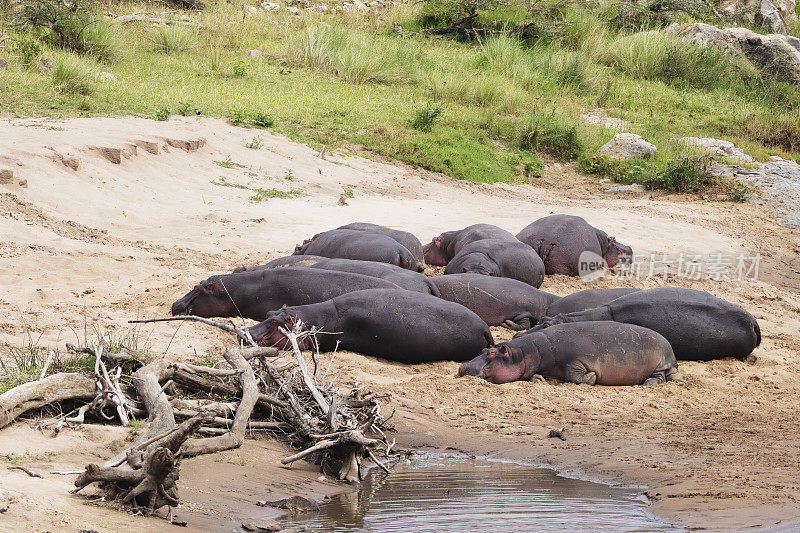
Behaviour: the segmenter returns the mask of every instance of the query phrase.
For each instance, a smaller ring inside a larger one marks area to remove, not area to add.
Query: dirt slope
[[[488,185],[460,182],[388,162],[328,153],[324,160],[311,148],[265,132],[237,128],[213,119],[174,119],[166,123],[134,118],[98,118],[61,121],[0,120],[0,168],[14,171],[11,183],[0,184],[0,343],[21,344],[29,331],[45,346],[62,347],[102,328],[120,336],[133,334],[127,319],[168,314],[170,304],[206,276],[290,253],[296,243],[316,232],[354,221],[368,221],[412,231],[424,242],[442,231],[486,221],[516,232],[536,218],[552,213],[578,214],[643,254],[762,253],[759,281],[725,282],[668,279],[668,283],[707,290],[745,307],[759,319],[764,338],[754,363],[727,361],[682,364],[685,381],[651,389],[517,383],[497,387],[472,378],[454,379],[456,363],[441,363],[408,367],[346,353],[337,354],[331,367],[338,384],[361,383],[392,394],[403,443],[457,448],[543,462],[607,479],[647,484],[655,501],[654,510],[672,519],[713,529],[769,523],[800,516],[796,467],[800,454],[800,420],[794,415],[800,396],[797,331],[800,327],[800,234],[777,225],[769,214],[754,207],[673,195],[609,196],[600,192],[604,186],[567,168],[550,172],[535,185]],[[15,525],[77,526],[88,510],[66,491],[69,480],[54,475],[39,517],[30,516],[39,495],[37,481],[0,468],[0,504],[13,489]],[[137,341],[177,359],[189,359],[229,342],[225,335],[198,325],[159,324],[136,329]],[[85,464],[89,450],[70,451],[78,438],[63,434],[51,440],[18,425],[0,432],[0,454],[30,452],[27,460],[36,465],[38,449],[60,441],[55,462],[64,469]],[[221,520],[247,513],[231,511],[262,497],[231,483],[231,497],[215,506],[195,471],[184,475],[186,510],[196,527],[209,517]],[[244,452],[278,480],[287,472],[274,466],[281,446],[255,441]],[[547,279],[542,289],[563,295],[585,287],[580,280],[557,277]],[[94,453],[101,456],[106,442],[122,447],[127,432],[91,430],[102,444]],[[129,517],[105,511],[93,527],[111,530]],[[601,280],[597,286],[659,286],[659,280]],[[252,201],[255,189],[283,191],[294,197]],[[544,438],[549,428],[567,427],[567,442]],[[184,468],[215,468],[213,460],[195,459]],[[355,194],[343,207],[337,201],[348,186]],[[260,150],[244,146],[258,134],[264,144]],[[140,528],[162,527],[140,518]],[[304,483],[314,483],[314,473],[307,471]],[[496,329],[499,341],[510,334]],[[308,486],[307,491],[334,489]]]

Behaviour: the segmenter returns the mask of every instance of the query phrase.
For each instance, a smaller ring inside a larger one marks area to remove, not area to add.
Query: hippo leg
[[[651,387],[666,382],[666,374],[664,370],[657,370],[642,384],[649,387]]]
[[[581,384],[595,385],[596,381],[596,372],[589,372],[585,365],[579,361],[573,361],[566,364],[564,370],[564,381]]]
[[[665,371],[665,377],[666,381],[674,381],[683,382],[684,380],[678,369],[677,365],[672,367],[671,367]]]
[[[502,325],[507,328],[514,331],[518,331],[530,329],[529,322],[527,322],[528,326],[521,325],[518,320],[515,316],[515,319],[508,319],[503,322]]]
[[[537,383],[547,383],[546,379],[540,374],[533,374],[529,379],[530,382]]]

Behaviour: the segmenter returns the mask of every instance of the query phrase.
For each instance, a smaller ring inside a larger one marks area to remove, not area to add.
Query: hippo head
[[[520,348],[507,343],[503,343],[495,347],[484,349],[480,355],[472,360],[461,365],[458,372],[459,376],[469,375],[476,376],[496,384],[507,383],[530,378],[534,374],[532,365],[533,359],[537,359],[538,353],[532,354],[524,354]]]
[[[284,306],[282,309],[269,312],[265,320],[249,328],[248,331],[256,343],[261,346],[270,346],[275,347],[281,350],[286,350],[291,348],[291,343],[278,329],[283,328],[290,331],[294,326],[297,320],[297,316],[290,313],[290,311]],[[307,350],[311,348],[311,336],[305,336],[298,340],[298,345],[301,350]]]
[[[624,264],[632,262],[633,256],[632,248],[623,244],[617,242],[615,238],[611,236],[608,236],[606,246],[604,249],[603,258],[609,267],[613,267],[618,263]]]
[[[436,237],[427,245],[423,249],[423,254],[425,263],[435,266],[447,266],[448,261],[444,251],[443,235]]]
[[[302,244],[300,244],[296,245],[293,255],[304,255],[304,253],[307,248],[307,245],[314,239],[305,239]]]
[[[172,304],[172,315],[194,315],[202,317],[219,317],[234,316],[238,314],[232,300],[219,276],[213,276],[198,284],[188,293],[183,297]]]

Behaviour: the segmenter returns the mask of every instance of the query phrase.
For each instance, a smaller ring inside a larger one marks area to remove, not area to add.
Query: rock
[[[97,77],[98,80],[104,82],[112,82],[117,81],[117,77],[112,73],[104,71],[98,74]]]
[[[735,147],[732,142],[718,139],[710,138],[684,137],[678,141],[690,146],[694,146],[698,148],[702,151],[714,157],[726,157],[735,159],[740,162],[745,163],[750,163],[754,162],[754,158],[745,153],[740,149]]]
[[[0,169],[0,184],[8,184],[12,182],[13,178],[13,171],[9,169]]]
[[[243,10],[248,12],[251,14],[255,15],[259,13],[258,9],[253,6],[244,5],[242,8]]]
[[[252,57],[261,57],[262,53],[260,50],[254,49],[252,49],[247,51],[247,54]]]
[[[612,194],[629,192],[634,193],[644,193],[646,190],[643,184],[635,183],[634,184],[617,186],[607,189],[603,192]]]
[[[620,160],[626,160],[636,158],[647,158],[656,153],[657,149],[654,145],[644,140],[641,136],[631,133],[617,133],[611,140],[601,147],[597,151],[594,155],[595,158],[604,155],[613,159]]]
[[[301,496],[292,496],[292,497],[274,501],[258,501],[256,505],[264,507],[269,506],[287,510],[291,513],[317,512],[319,511],[319,507],[316,503]]]
[[[251,521],[241,522],[242,529],[246,531],[265,532],[276,532],[281,530],[282,526],[275,522],[260,520],[255,520]]]
[[[703,23],[695,23],[690,25],[681,32],[681,36],[700,46],[714,45],[719,46],[731,54],[742,55],[766,75],[784,81],[800,84],[800,38],[779,34],[760,35],[746,28],[739,27],[722,29]]]
[[[5,59],[5,58],[0,57],[0,69],[7,69],[8,67],[8,63]]]
[[[29,187],[28,186],[28,184],[27,179],[20,179],[18,183],[20,187],[25,188]]]
[[[587,123],[602,126],[606,128],[621,132],[625,132],[631,125],[631,123],[621,119],[613,117],[606,117],[601,115],[588,113],[586,114],[581,114],[582,119]]]
[[[797,19],[795,11],[796,5],[794,0],[761,0],[760,8],[758,13],[755,18],[755,21],[767,30],[773,33],[789,34],[789,23]]]
[[[263,9],[267,11],[275,11],[280,9],[280,5],[278,3],[270,2],[262,2],[261,5],[262,9]]]
[[[293,6],[289,6],[286,10],[293,14],[298,15],[299,15],[300,11],[298,7]]]
[[[680,32],[680,23],[674,22],[668,26],[663,30],[663,34],[671,37],[678,36]]]

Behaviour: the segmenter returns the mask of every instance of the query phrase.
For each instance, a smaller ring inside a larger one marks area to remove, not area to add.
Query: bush
[[[155,50],[168,54],[173,54],[185,51],[192,47],[194,40],[194,34],[182,27],[177,25],[168,26],[164,24],[151,38],[154,44]]]
[[[413,129],[420,131],[430,131],[435,122],[442,112],[442,108],[431,103],[425,106],[427,107],[417,110],[411,124]]]
[[[189,116],[195,114],[193,106],[189,103],[185,102],[180,102],[177,107],[176,113],[182,116]]]
[[[714,13],[706,3],[689,0],[625,0],[617,3],[610,3],[606,12],[611,27],[622,31],[640,31],[655,28],[663,28],[675,21],[678,14],[683,13],[694,19],[708,19],[714,17]]]
[[[233,73],[235,77],[245,77],[247,74],[247,65],[242,59],[235,61],[232,67]]]
[[[583,156],[580,161],[580,170],[603,177],[611,177],[615,181],[625,184],[639,183],[650,189],[661,189],[678,192],[697,192],[710,184],[713,178],[709,170],[710,160],[707,156],[695,156],[691,155],[678,157],[662,163],[649,160],[639,159],[620,161],[603,156],[596,158],[590,158]]]
[[[570,124],[554,115],[542,115],[534,113],[527,122],[523,124],[518,134],[518,144],[521,149],[537,152],[543,152],[563,160],[575,160],[583,150],[583,144],[576,125]]]
[[[91,54],[99,59],[106,60],[113,58],[115,46],[112,30],[109,25],[97,20],[95,16],[95,6],[91,0],[23,0],[20,16],[22,22],[44,31],[44,39],[55,46],[79,53]]]
[[[15,37],[13,41],[13,48],[19,55],[20,63],[25,67],[30,67],[35,62],[42,50],[42,43],[35,37],[26,33],[22,33]]]
[[[738,133],[750,139],[752,139],[768,147],[779,148],[787,152],[800,152],[800,119],[796,118],[792,119],[780,118],[767,119],[750,116],[743,123]]]
[[[91,82],[92,74],[78,58],[67,53],[62,53],[56,59],[56,63],[51,75],[54,87],[61,92],[67,94],[72,94],[89,95],[93,93],[93,87]]]
[[[165,121],[169,119],[171,112],[168,107],[156,107],[151,113],[151,118],[158,121]]]
[[[233,126],[237,126],[244,125],[247,123],[247,117],[248,119],[247,113],[241,110],[234,110],[230,113],[229,118]]]
[[[272,128],[275,124],[275,120],[270,116],[261,112],[257,112],[250,115],[250,122],[255,126],[261,128]]]

